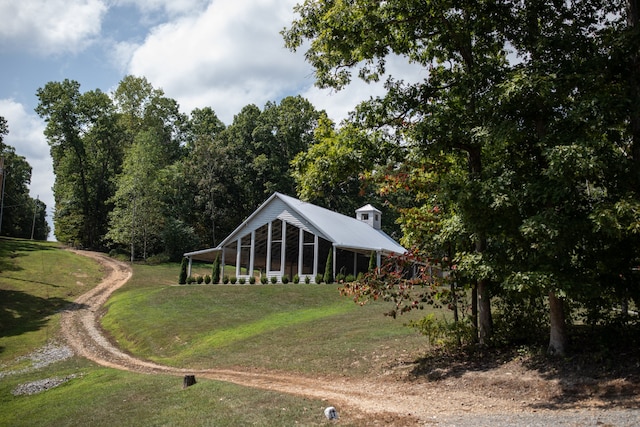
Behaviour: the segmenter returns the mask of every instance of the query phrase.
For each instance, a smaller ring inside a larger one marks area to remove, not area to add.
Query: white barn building
[[[357,210],[355,219],[280,193],[275,193],[216,247],[183,254],[189,261],[189,276],[193,260],[213,261],[219,253],[222,266],[235,266],[235,277],[248,279],[252,274],[266,275],[269,279],[275,276],[279,282],[285,274],[290,280],[297,274],[302,282],[306,276],[314,283],[317,274],[323,274],[329,252],[333,248],[333,273],[348,275],[367,271],[371,254],[375,253],[378,266],[382,257],[394,254],[404,254],[406,250],[381,230],[381,212],[369,204]]]

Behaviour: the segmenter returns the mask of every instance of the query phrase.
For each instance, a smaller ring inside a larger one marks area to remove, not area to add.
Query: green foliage
[[[367,203],[384,203],[375,192],[371,181],[360,179],[379,165],[391,161],[397,151],[377,134],[360,130],[353,126],[347,125],[338,130],[334,130],[334,124],[323,113],[314,132],[316,143],[307,150],[299,153],[291,163],[292,174],[296,182],[297,194],[301,199],[351,216],[355,210]],[[394,229],[392,212],[385,224]]]
[[[334,280],[333,275],[333,249],[332,247],[329,251],[326,261],[325,265],[325,269],[323,277],[323,281],[327,284],[331,284]]]
[[[3,183],[4,199],[2,214],[2,235],[20,238],[33,238],[37,240],[46,240],[50,230],[46,220],[46,205],[38,199],[31,199],[28,186],[30,182],[32,169],[24,157],[15,154],[15,148],[2,143],[3,134],[9,133],[6,120],[0,115],[0,156],[3,160],[3,174],[0,178],[0,183]]]
[[[196,281],[198,284],[202,284],[204,280],[203,276],[199,275],[196,277]]]
[[[305,276],[304,281],[305,284],[309,284],[310,282],[310,276]]]
[[[448,320],[445,318],[438,319],[433,312],[416,321],[410,321],[407,325],[416,329],[423,335],[427,337],[428,341],[431,346],[440,346],[448,349],[452,349],[472,344],[475,340],[475,329],[469,319],[456,322]]]
[[[246,279],[243,277],[242,277],[238,279],[239,284],[244,284],[246,283]]]
[[[262,284],[267,284],[268,282],[268,277],[264,274],[262,274],[260,278],[261,285]]]
[[[281,277],[281,281],[284,285],[285,284],[289,283],[289,279],[288,274],[287,276],[286,274]]]
[[[178,284],[186,284],[187,282],[187,278],[188,260],[187,258],[183,258],[181,264],[179,278],[178,280]]]
[[[636,226],[638,216],[624,206],[635,206],[640,198],[640,174],[636,173],[640,149],[640,107],[640,90],[637,45],[629,43],[640,24],[639,14],[623,12],[624,3],[594,0],[578,3],[546,2],[511,2],[498,9],[488,2],[405,2],[394,0],[359,7],[349,2],[308,2],[296,8],[299,17],[283,33],[286,45],[293,50],[304,46],[319,86],[341,89],[356,75],[366,82],[382,79],[389,54],[395,54],[430,71],[428,77],[411,82],[388,77],[385,95],[360,104],[348,122],[371,134],[387,128],[389,142],[396,138],[407,151],[402,162],[393,162],[368,176],[385,181],[380,190],[400,213],[403,243],[455,267],[458,280],[476,286],[480,306],[478,321],[480,341],[491,336],[490,297],[509,292],[520,278],[528,282],[529,290],[539,297],[551,291],[587,307],[598,293],[627,298],[638,289],[638,277],[631,272],[640,261]],[[562,319],[561,305],[554,305],[555,319]],[[507,52],[515,53],[520,60],[509,60]],[[324,154],[313,161],[322,165]]]
[[[496,303],[495,330],[494,343],[504,345],[527,345],[542,346],[548,338],[545,333],[549,327],[549,315],[545,300],[531,290],[520,292],[513,291],[502,293]]]
[[[356,277],[354,275],[350,274],[344,278],[344,281],[347,283],[351,283],[355,281],[356,279]]]
[[[256,283],[256,279],[254,275],[251,275],[249,278],[249,282],[250,284],[254,284]]]
[[[369,257],[368,272],[374,272],[375,269],[377,265],[376,254],[376,253],[372,251]]]
[[[211,282],[211,276],[209,275],[205,275],[204,278],[204,283],[206,284],[210,284]]]
[[[223,284],[228,284],[230,280],[228,275],[224,275],[223,278]]]
[[[219,254],[216,254],[216,257],[213,264],[212,271],[212,282],[217,285],[220,281],[221,267],[221,263]]]
[[[294,284],[298,284],[300,282],[300,278],[298,274],[295,274],[293,277],[293,282]]]
[[[236,284],[237,280],[238,280],[236,276],[232,276],[230,279],[230,283],[232,284]]]
[[[315,278],[315,283],[318,284],[322,283],[324,279],[324,275],[322,274],[317,274]]]
[[[57,240],[86,248],[101,248],[108,224],[107,216],[111,208],[110,198],[114,195],[116,176],[120,173],[125,146],[122,129],[118,124],[116,112],[113,103],[107,94],[97,90],[80,93],[80,86],[78,82],[66,79],[62,82],[50,82],[37,91],[39,103],[35,110],[47,123],[45,132],[53,161],[53,169],[56,179],[53,185],[56,206],[54,220]]]
[[[270,279],[271,283],[273,284],[277,283],[277,278],[276,276],[272,276]]]

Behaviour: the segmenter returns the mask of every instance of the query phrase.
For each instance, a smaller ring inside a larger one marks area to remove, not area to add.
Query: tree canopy
[[[458,278],[475,290],[477,337],[484,344],[492,337],[491,297],[530,293],[549,302],[551,329],[549,351],[559,353],[566,351],[565,308],[570,301],[588,307],[601,307],[637,297],[639,253],[635,215],[638,198],[637,186],[638,52],[638,1],[614,1],[556,2],[545,0],[526,2],[495,1],[373,2],[366,0],[340,1],[306,1],[294,8],[299,17],[282,33],[289,49],[306,48],[306,59],[314,66],[317,86],[341,89],[356,75],[367,82],[382,78],[390,54],[423,67],[429,73],[423,81],[405,83],[400,75],[387,77],[385,96],[362,103],[351,120],[365,131],[387,127],[411,153],[411,161],[397,163],[383,185],[385,192],[399,183],[411,187],[401,207],[406,240],[431,257],[441,258],[450,250]],[[594,322],[603,316],[590,310]]]

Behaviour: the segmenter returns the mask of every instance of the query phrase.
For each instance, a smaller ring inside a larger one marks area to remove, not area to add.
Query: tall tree
[[[346,125],[340,129],[336,130],[332,121],[323,112],[314,133],[315,142],[305,151],[298,153],[291,163],[292,175],[296,182],[296,193],[302,199],[352,217],[355,210],[367,203],[381,206],[391,196],[387,195],[383,198],[378,195],[373,177],[376,169],[389,165],[393,167],[406,154],[404,150],[390,143],[378,132],[368,132],[351,125]],[[395,215],[385,215],[383,219],[386,230],[395,229]]]
[[[122,153],[118,127],[113,117],[114,111],[110,98],[99,90],[81,93],[79,82],[65,80],[61,82],[50,82],[36,92],[40,102],[35,111],[47,122],[45,133],[50,146],[56,180],[53,187],[56,206],[54,218],[55,234],[60,241],[90,248],[100,247],[102,237],[106,231],[106,217],[109,207],[105,205],[113,190],[110,186],[112,179],[119,170]]]
[[[161,145],[157,143],[152,132],[139,132],[132,146],[128,148],[124,161],[122,174],[118,178],[118,188],[113,198],[114,208],[110,214],[109,231],[106,236],[107,239],[121,245],[129,245],[132,262],[136,259],[136,255],[145,260],[149,254],[161,252],[162,230],[166,223],[158,177],[159,171],[162,166],[167,164]]]
[[[489,277],[482,272],[486,270],[482,256],[487,248],[486,230],[488,215],[486,200],[482,200],[483,164],[483,149],[486,143],[486,135],[482,129],[491,107],[492,92],[488,91],[499,78],[506,63],[503,37],[496,29],[497,7],[489,2],[464,1],[412,2],[397,1],[377,2],[358,0],[351,2],[306,1],[294,9],[300,16],[284,34],[287,47],[294,49],[302,47],[307,39],[311,42],[305,56],[315,69],[316,81],[319,86],[340,89],[350,82],[352,69],[357,69],[359,77],[367,81],[376,81],[384,74],[386,62],[391,53],[428,68],[430,76],[422,82],[412,85],[389,79],[385,98],[372,102],[362,112],[366,126],[393,125],[401,132],[410,129],[411,137],[433,155],[461,151],[466,154],[468,161],[468,176],[465,187],[458,194],[461,214],[475,239],[475,271],[479,312],[478,337],[483,344],[490,338],[492,325],[490,308]]]

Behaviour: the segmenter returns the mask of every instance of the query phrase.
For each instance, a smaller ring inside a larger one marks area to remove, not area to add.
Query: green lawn
[[[384,307],[377,305],[360,307],[347,298],[340,296],[336,285],[176,285],[179,272],[178,263],[156,266],[134,265],[134,277],[107,302],[103,325],[125,348],[138,356],[175,366],[199,368],[230,367],[274,369],[311,374],[317,373],[361,376],[415,357],[426,345],[425,339],[402,325],[403,319],[393,320],[382,315]],[[0,239],[0,419],[0,426],[33,425],[275,425],[327,425],[321,411],[327,402],[251,389],[215,381],[201,380],[193,387],[182,390],[182,378],[162,375],[149,376],[99,367],[85,359],[73,357],[42,368],[16,373],[19,369],[30,367],[31,362],[20,357],[38,348],[57,336],[60,309],[99,282],[102,276],[98,265],[91,260],[60,249],[56,244],[9,239]],[[32,396],[13,396],[12,392],[20,383],[73,374],[77,376],[60,386]],[[344,417],[340,425],[361,425],[359,421]],[[211,265],[199,265],[193,269],[207,274]]]
[[[403,326],[403,319],[396,320],[383,316],[383,308],[378,304],[361,307],[338,293],[337,285],[307,285],[303,284],[271,285],[201,285],[169,286],[145,284],[137,282],[137,266],[133,284],[117,292],[106,305],[108,311],[103,319],[103,325],[122,346],[136,355],[169,365],[203,368],[246,366],[309,373],[332,371],[348,374],[362,374],[381,368],[368,356],[395,346],[399,352],[413,352],[425,346],[425,339],[412,330]]]
[[[24,354],[42,345],[58,331],[59,311],[80,295],[86,292],[99,283],[102,277],[102,273],[98,264],[91,260],[60,249],[58,244],[53,242],[35,242],[27,240],[0,238],[0,363]]]

